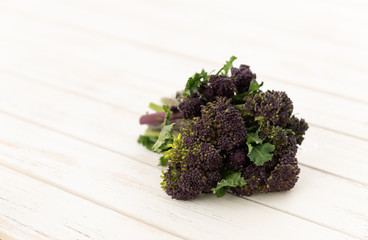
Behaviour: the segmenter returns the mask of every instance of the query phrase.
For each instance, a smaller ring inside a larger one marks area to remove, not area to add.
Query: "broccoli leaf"
[[[229,71],[232,67],[233,62],[238,58],[234,56],[232,56],[228,62],[227,60],[225,64],[217,73],[217,75],[221,75],[219,74],[226,76],[228,76],[228,73]]]
[[[259,88],[263,86],[263,82],[262,81],[259,85],[255,80],[252,80],[249,87],[247,94],[248,95],[254,94],[258,92]]]
[[[159,137],[153,136],[140,135],[138,139],[138,143],[139,143],[146,147],[147,149],[152,151],[152,148],[153,146],[156,142],[158,138]]]
[[[167,141],[171,139],[171,131],[175,123],[171,123],[173,124],[166,125],[162,127],[161,131],[157,140],[155,144],[153,145],[152,150],[155,152],[160,153],[167,144]]]
[[[260,137],[259,139],[258,133],[260,130],[260,128],[258,128],[256,132],[248,132],[247,135],[247,141],[246,143],[248,147],[248,153],[250,153],[252,151],[253,147],[252,143],[258,144],[262,144],[263,141]]]
[[[149,105],[149,108],[157,112],[161,112],[165,110],[164,109],[163,107],[151,102]]]
[[[168,144],[172,141],[172,136],[171,132],[173,127],[175,124],[176,123],[169,124],[170,117],[171,113],[170,109],[165,105],[163,107],[166,112],[167,113],[157,140],[155,144],[152,146],[152,150],[155,152],[159,153],[168,148]]]
[[[217,183],[217,187],[212,189],[212,191],[217,197],[221,197],[225,195],[225,194],[231,187],[244,186],[246,183],[245,179],[241,176],[241,172],[228,171],[224,179]]]
[[[186,86],[184,90],[184,95],[188,96],[192,94],[197,91],[200,86],[205,83],[207,83],[210,76],[208,74],[203,68],[201,72],[202,73],[196,73],[191,77],[188,80],[186,84]]]
[[[161,161],[159,162],[158,166],[167,166],[168,159],[166,158],[164,157],[166,156],[161,156],[159,160]]]
[[[257,144],[261,144],[262,142],[262,140],[263,139],[259,138],[258,134],[258,130],[255,132],[248,132],[247,135],[247,143],[249,144],[253,143],[253,142]]]
[[[255,80],[252,80],[250,84],[249,88],[247,92],[235,95],[232,98],[232,103],[235,104],[240,102],[244,102],[243,99],[246,96],[258,93],[259,89],[263,86],[263,82],[262,81],[259,85]]]
[[[269,143],[263,143],[265,144],[261,144],[253,146],[249,150],[248,156],[252,162],[254,162],[257,166],[261,166],[266,162],[272,159],[273,155],[273,154],[270,153],[273,152],[275,148],[275,146]]]

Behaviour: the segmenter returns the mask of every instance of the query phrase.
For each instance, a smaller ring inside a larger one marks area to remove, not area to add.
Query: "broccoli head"
[[[247,92],[249,88],[251,81],[256,79],[256,75],[252,73],[249,66],[245,65],[240,65],[240,67],[238,68],[234,68],[234,66],[231,70],[232,77],[236,88],[236,92],[239,94]]]
[[[184,90],[177,93],[172,105],[160,107],[152,104],[158,112],[154,114],[148,114],[141,119],[141,123],[149,125],[149,131],[141,139],[157,139],[154,150],[161,151],[164,155],[161,159],[161,165],[166,164],[168,168],[162,174],[162,189],[174,199],[187,200],[196,198],[199,194],[212,192],[219,197],[229,191],[238,196],[249,196],[257,192],[273,192],[290,190],[296,183],[300,172],[296,155],[299,146],[302,142],[309,125],[304,120],[293,116],[293,103],[285,92],[277,91],[261,91],[260,87],[264,84],[257,84],[256,76],[247,65],[242,65],[238,68],[232,67],[232,63],[236,58],[232,57],[217,74],[209,74],[203,70],[189,79]],[[149,149],[154,143],[141,140]],[[227,75],[231,68],[231,76]],[[160,133],[156,130],[160,128],[162,122]]]
[[[275,147],[274,154],[280,156],[286,154],[290,152],[294,154],[295,155],[297,151],[297,146],[296,137],[294,134],[287,132],[289,131],[278,126],[273,126],[269,124],[265,124],[261,129],[260,133],[260,137],[266,141],[272,143]]]
[[[163,174],[163,182],[162,186],[165,191],[174,198],[183,200],[193,198],[203,191],[207,192],[214,188],[219,180],[221,180],[221,175],[220,171],[223,169],[224,159],[220,152],[223,150],[231,150],[240,145],[246,140],[246,130],[244,122],[241,116],[237,110],[231,106],[230,101],[225,98],[217,98],[216,101],[207,103],[201,110],[201,116],[195,118],[185,127],[174,141],[171,149],[165,152],[165,156],[168,160],[168,171]],[[245,155],[245,151],[239,150],[238,153],[234,152],[234,157],[230,157],[230,159],[240,158]],[[183,183],[187,181],[187,185]]]
[[[201,106],[206,103],[205,102],[196,92],[188,97],[185,98],[179,105],[179,109],[180,109],[182,113],[184,118],[191,118],[195,117],[200,116],[201,112]]]
[[[239,111],[234,108],[231,104],[229,99],[223,98],[217,98],[214,102],[210,102],[203,106],[201,112],[201,117],[197,121],[193,129],[195,135],[202,141],[211,143],[221,150],[226,150],[228,151],[240,145],[245,142],[246,138],[246,129],[245,124]]]
[[[297,139],[297,143],[300,145],[303,142],[305,133],[309,127],[307,123],[306,123],[304,119],[298,119],[297,117],[293,116],[290,119],[289,123],[287,124],[287,128],[289,128],[294,132]]]
[[[212,75],[210,78],[209,83],[211,87],[214,91],[216,97],[223,97],[230,98],[234,95],[235,87],[233,80],[233,79],[230,78],[226,76],[222,76]]]
[[[225,164],[226,164],[226,168],[231,169],[238,171],[243,171],[245,167],[251,163],[248,157],[247,158],[248,149],[243,147],[244,148],[236,148],[228,152],[227,157]]]
[[[189,125],[188,129],[183,129],[182,131],[174,141],[171,149],[165,152],[165,156],[168,160],[168,170],[163,175],[162,188],[171,196],[176,199],[185,200],[194,198],[203,191],[207,191],[216,186],[218,180],[221,180],[221,176],[219,172],[223,166],[223,159],[219,152],[212,144],[199,141],[191,135],[191,130],[188,130],[193,127]]]
[[[297,164],[297,160],[295,159],[293,165],[292,163],[286,164],[282,163],[278,164],[270,174],[261,190],[263,192],[270,192],[285,191],[289,190],[293,188],[298,179],[298,175],[300,172],[300,170]]]
[[[252,116],[262,124],[268,123],[276,126],[285,127],[289,120],[291,116],[293,110],[293,106],[292,102],[285,92],[275,91],[268,91],[266,92],[260,92],[253,95],[249,95],[244,98],[243,112],[244,116]]]

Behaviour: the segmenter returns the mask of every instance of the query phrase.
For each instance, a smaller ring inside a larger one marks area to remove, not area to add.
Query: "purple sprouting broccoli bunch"
[[[202,193],[213,193],[219,197],[223,196],[227,191],[239,196],[249,196],[256,192],[272,192],[289,190],[295,186],[300,171],[296,157],[298,147],[303,141],[308,125],[304,119],[300,119],[293,115],[293,105],[291,100],[284,91],[263,91],[259,88],[264,84],[256,82],[256,76],[247,65],[241,65],[237,68],[231,66],[236,57],[232,57],[216,74],[209,74],[203,70],[188,79],[185,89],[177,93],[175,98],[164,98],[162,106],[150,103],[150,107],[157,113],[143,115],[140,120],[140,124],[147,124],[148,128],[145,134],[140,136],[138,141],[149,149],[162,154],[159,165],[168,167],[163,171],[161,188],[174,199],[185,200],[193,199]]]

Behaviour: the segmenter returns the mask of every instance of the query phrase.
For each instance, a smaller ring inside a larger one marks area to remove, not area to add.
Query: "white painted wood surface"
[[[364,0],[318,1],[237,1],[139,0],[132,2],[117,0],[29,1],[19,0],[7,1],[0,1],[0,235],[0,239],[221,239],[239,238],[260,239],[368,239],[368,97],[366,93],[368,86],[368,33],[366,29],[368,5]],[[157,167],[157,156],[135,143],[137,137],[145,128],[138,125],[139,115],[147,111],[148,101],[158,101],[161,96],[170,96],[183,87],[188,76],[203,68],[210,70],[220,67],[230,55],[239,56],[238,63],[249,64],[268,89],[286,90],[294,102],[295,110],[311,124],[298,156],[301,166],[300,180],[292,191],[282,193],[260,194],[247,198],[241,198],[229,195],[219,199],[206,194],[195,200],[183,202],[170,199],[159,187],[161,167]]]

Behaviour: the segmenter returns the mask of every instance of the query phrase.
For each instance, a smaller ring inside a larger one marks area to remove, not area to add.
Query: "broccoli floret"
[[[206,171],[216,171],[222,168],[223,160],[222,156],[220,155],[220,151],[215,148],[212,144],[200,142],[200,143],[197,142],[191,146],[187,146],[192,150],[188,155],[188,156],[186,160],[185,167],[192,169],[199,168],[200,168]]]
[[[196,124],[194,128],[195,135],[205,142],[209,142],[216,146],[219,150],[226,150],[228,151],[236,147],[241,145],[246,139],[246,130],[245,123],[242,118],[238,110],[235,109],[230,103],[230,99],[222,98],[217,98],[216,101],[207,103],[206,106],[203,106],[201,112],[201,116]]]
[[[286,155],[279,159],[275,158],[262,166],[257,166],[253,163],[247,167],[245,169],[242,173],[242,175],[246,181],[246,185],[242,187],[237,187],[229,189],[236,195],[241,196],[249,196],[258,191],[263,192],[269,192],[286,191],[292,189],[297,181],[300,170],[297,164],[296,158],[291,155]]]
[[[303,142],[305,133],[309,127],[307,123],[306,123],[304,119],[298,119],[297,117],[293,116],[290,119],[289,123],[287,124],[287,128],[290,128],[295,134],[297,138],[297,142],[299,145]]]
[[[275,91],[269,91],[265,92],[260,92],[254,95],[249,95],[244,98],[243,112],[244,116],[251,116],[256,118],[262,124],[268,123],[276,126],[285,127],[289,120],[291,116],[293,110],[293,106],[292,102],[285,92]]]
[[[192,136],[191,131],[192,125],[187,129],[183,129],[182,131],[174,141],[171,149],[165,152],[165,156],[168,160],[168,171],[163,174],[163,179],[162,188],[171,196],[176,199],[187,200],[194,198],[203,191],[208,191],[212,188],[215,187],[219,179],[221,180],[221,176],[219,172],[223,166],[223,160],[219,150],[209,143],[201,142]]]
[[[228,155],[227,157],[226,166],[228,169],[232,169],[238,171],[243,171],[246,166],[250,164],[250,161],[248,157],[247,158],[248,149],[243,147],[244,148],[238,148],[234,149],[227,154]]]
[[[210,102],[215,101],[216,97],[223,97],[230,98],[234,96],[235,88],[234,82],[232,78],[225,76],[211,75],[209,81],[209,83],[202,84],[198,89],[198,91],[207,102]]]
[[[235,87],[233,80],[230,78],[225,76],[221,76],[213,75],[210,78],[209,83],[211,87],[214,91],[216,97],[225,97],[230,98],[234,95]]]
[[[281,163],[277,165],[271,173],[266,182],[264,186],[261,190],[263,192],[269,192],[286,191],[292,189],[295,185],[298,179],[298,175],[300,171],[295,158],[295,164],[283,164]]]
[[[247,183],[245,186],[233,188],[231,190],[234,194],[242,196],[249,196],[257,191],[266,192],[283,191],[290,190],[295,184],[298,179],[298,175],[300,171],[297,165],[297,161],[295,157],[297,149],[296,135],[291,134],[287,134],[287,131],[279,127],[273,127],[271,132],[269,132],[266,139],[275,145],[274,155],[272,159],[261,166],[257,166],[253,163],[246,167],[242,174]]]
[[[253,163],[248,166],[245,169],[242,173],[242,175],[246,181],[246,185],[242,187],[237,187],[229,189],[236,195],[241,196],[249,196],[251,195],[258,190],[263,186],[267,178],[267,174],[265,168],[262,166],[257,166]]]
[[[203,191],[205,184],[205,179],[202,171],[198,169],[192,169],[190,170],[183,170],[177,182],[178,187],[184,191],[197,195]]]
[[[199,87],[198,91],[206,101],[206,102],[210,102],[214,101],[216,97],[214,89],[209,85],[208,84],[204,84],[200,87]]]
[[[261,129],[260,133],[260,137],[266,141],[272,143],[275,147],[274,154],[280,156],[281,156],[287,153],[291,152],[295,155],[297,151],[297,144],[295,135],[291,133],[288,133],[288,131],[278,126],[272,126],[268,124],[267,124]]]
[[[231,70],[232,77],[236,88],[236,92],[239,94],[247,92],[249,89],[249,88],[251,81],[256,79],[256,75],[252,73],[249,66],[245,65],[240,65],[240,67],[238,68],[234,68],[234,66]]]
[[[222,180],[222,176],[220,172],[221,171],[215,171],[211,172],[207,172],[205,176],[206,180],[204,190],[203,188],[203,193],[210,193],[212,188],[216,187],[217,183],[221,181]]]
[[[179,104],[179,108],[181,111],[185,119],[186,118],[191,118],[195,117],[200,116],[201,112],[201,106],[206,103],[205,102],[197,93],[195,93],[186,98]]]
[[[193,199],[200,193],[200,189],[194,189],[194,191],[192,186],[189,191],[188,188],[184,189],[178,185],[180,183],[179,179],[181,178],[181,182],[183,182],[183,177],[182,179],[181,176],[182,171],[177,171],[177,169],[173,167],[169,167],[167,171],[162,175],[163,180],[161,184],[162,187],[165,192],[173,198],[180,200],[186,200]]]

